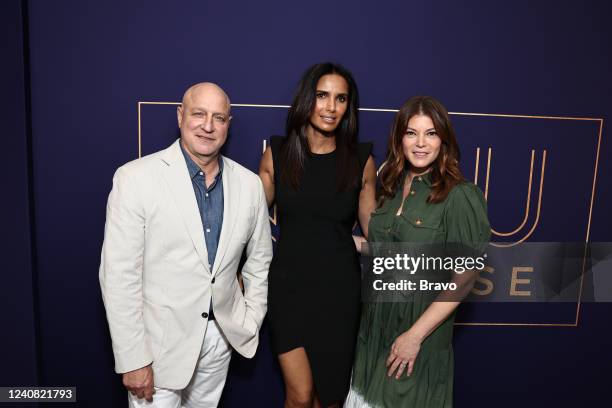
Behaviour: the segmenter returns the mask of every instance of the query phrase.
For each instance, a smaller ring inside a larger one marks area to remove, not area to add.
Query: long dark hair
[[[338,64],[328,62],[313,65],[304,74],[300,81],[286,120],[286,138],[281,148],[280,155],[281,180],[294,189],[298,190],[306,158],[311,153],[306,134],[306,129],[310,122],[310,118],[316,102],[316,89],[318,81],[323,75],[336,74],[344,78],[348,85],[348,107],[334,133],[336,141],[337,185],[338,191],[346,190],[359,181],[359,164],[357,150],[359,95],[356,83],[351,73],[345,68]]]
[[[416,115],[426,115],[432,120],[436,131],[442,142],[439,155],[431,165],[431,182],[432,190],[427,201],[431,203],[438,203],[444,201],[453,187],[465,180],[459,168],[460,152],[454,129],[450,121],[447,110],[441,103],[431,96],[414,96],[403,104],[395,118],[389,140],[386,162],[380,173],[380,187],[378,191],[378,202],[379,206],[383,204],[385,200],[393,196],[403,181],[403,176],[410,165],[404,155],[402,142],[409,120]]]

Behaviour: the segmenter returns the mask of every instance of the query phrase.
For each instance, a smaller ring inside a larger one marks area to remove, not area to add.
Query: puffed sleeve
[[[444,218],[447,244],[458,244],[465,249],[470,249],[480,253],[484,250],[490,239],[490,226],[487,214],[487,205],[483,193],[474,183],[465,182],[458,185],[449,193],[448,202],[446,206]]]

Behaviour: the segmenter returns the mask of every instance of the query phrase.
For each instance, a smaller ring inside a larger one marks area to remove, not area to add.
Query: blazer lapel
[[[184,158],[180,149],[179,139],[172,144],[169,148],[165,150],[162,159],[168,166],[163,173],[166,182],[169,188],[172,192],[175,203],[182,217],[186,229],[193,243],[195,249],[206,269],[210,270],[208,263],[208,259],[202,223],[195,195]]]
[[[219,268],[222,262],[231,240],[233,230],[236,223],[236,216],[238,212],[241,192],[239,181],[234,176],[232,164],[221,155],[224,164],[222,179],[224,199],[224,208],[223,219],[219,242],[212,271],[212,274],[215,275]]]

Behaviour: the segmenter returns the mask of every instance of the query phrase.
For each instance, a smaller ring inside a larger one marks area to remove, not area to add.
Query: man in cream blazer
[[[177,112],[181,138],[164,150],[128,163],[116,170],[108,203],[99,277],[112,340],[116,372],[122,374],[131,406],[180,407],[217,407],[225,381],[232,348],[247,358],[254,356],[258,343],[258,333],[267,308],[267,276],[272,250],[268,210],[262,185],[257,175],[219,153],[226,139],[231,118],[229,98],[222,89],[212,83],[201,83],[188,89]],[[244,251],[247,257],[241,270],[244,294],[236,274]]]

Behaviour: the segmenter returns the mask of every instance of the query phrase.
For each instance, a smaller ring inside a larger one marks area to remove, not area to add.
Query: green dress
[[[431,296],[421,296],[417,293],[410,302],[380,303],[367,303],[363,306],[350,392],[345,403],[345,408],[369,407],[376,408],[386,408],[407,407],[424,408],[452,407],[454,361],[452,347],[454,313],[423,341],[411,376],[402,375],[399,380],[387,376],[386,360],[392,344],[399,335],[411,327],[431,303]],[[401,215],[396,215],[402,202],[403,184],[392,199],[388,200],[372,214],[369,226],[369,241],[374,242],[407,242],[428,244],[433,243],[460,243],[472,248],[479,243],[480,250],[490,237],[490,227],[487,216],[486,203],[481,190],[472,183],[464,182],[452,189],[445,201],[437,204],[430,204],[426,201],[432,188],[429,174],[413,178],[411,189],[404,203]]]

